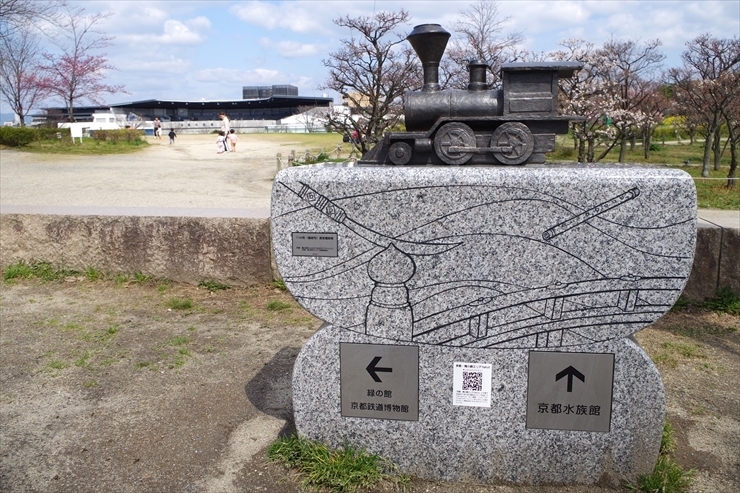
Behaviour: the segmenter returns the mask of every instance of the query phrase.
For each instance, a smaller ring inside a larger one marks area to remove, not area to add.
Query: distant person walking
[[[218,136],[216,140],[217,146],[217,154],[221,154],[224,153],[226,144],[226,139],[225,135],[223,131],[219,131]]]
[[[158,117],[155,117],[154,121],[153,122],[154,132],[155,138],[161,139],[161,122]]]
[[[218,117],[222,120],[221,130],[224,136],[229,135],[230,131],[230,121],[225,112],[221,112]],[[228,143],[228,139],[226,139],[224,144],[226,152],[230,151]]]
[[[176,134],[174,130],[175,129],[170,129],[168,136],[169,136],[170,144],[171,145],[175,143]]]
[[[230,147],[232,152],[236,152],[237,136],[234,129],[230,129],[228,137]]]

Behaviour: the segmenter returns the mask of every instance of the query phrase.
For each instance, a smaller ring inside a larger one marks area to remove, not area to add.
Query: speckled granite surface
[[[329,323],[306,344],[296,362],[293,379],[295,419],[300,434],[337,446],[349,441],[390,458],[406,472],[428,478],[529,484],[617,482],[651,470],[657,456],[666,401],[657,368],[628,337],[664,314],[680,295],[691,268],[696,234],[696,201],[693,180],[683,171],[639,167],[565,166],[479,168],[432,167],[408,168],[293,168],[277,174],[273,190],[271,219],[275,260],[287,287],[306,309]],[[527,404],[530,351],[613,354],[612,412],[601,425],[607,431],[577,431],[531,427],[527,415],[538,403]],[[341,416],[340,344],[345,343],[411,345],[419,348],[418,420],[375,419]],[[454,362],[490,364],[492,389],[490,407],[452,405]]]
[[[427,478],[479,482],[502,481],[525,484],[593,484],[600,481],[618,484],[620,480],[651,471],[658,452],[665,409],[665,396],[658,371],[640,348],[627,338],[590,346],[589,351],[615,354],[613,399],[610,433],[533,429],[526,429],[526,406],[528,350],[498,350],[419,345],[419,420],[415,421],[343,417],[340,410],[339,343],[347,342],[376,344],[383,339],[327,326],[315,334],[302,349],[295,363],[293,378],[293,405],[297,430],[306,437],[338,447],[348,440],[394,461],[404,472]],[[452,383],[453,363],[459,361],[493,364],[491,408],[452,406]]]

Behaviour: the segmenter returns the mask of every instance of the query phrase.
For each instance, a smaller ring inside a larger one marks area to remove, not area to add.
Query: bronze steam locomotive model
[[[569,78],[584,65],[576,62],[512,63],[502,65],[503,89],[488,90],[486,82],[487,62],[473,59],[468,66],[470,77],[467,90],[441,90],[439,83],[439,64],[451,34],[437,24],[426,24],[415,27],[407,38],[421,60],[424,73],[424,82],[421,91],[407,93],[404,108],[406,132],[390,132],[358,162],[362,164],[415,165],[436,164],[453,165],[474,164],[493,164],[516,165],[545,162],[545,153],[554,150],[555,135],[567,133],[569,121],[580,120],[580,116],[558,116],[558,78]]]

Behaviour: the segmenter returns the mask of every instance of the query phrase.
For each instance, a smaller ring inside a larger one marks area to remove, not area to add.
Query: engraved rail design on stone
[[[327,184],[300,180],[276,184],[291,193],[281,195],[290,204],[273,220],[299,224],[319,222],[318,230],[327,229],[321,214],[333,222],[342,245],[351,245],[351,255],[344,251],[338,258],[292,264],[284,280],[297,300],[313,314],[344,329],[392,340],[424,344],[476,348],[553,348],[583,345],[625,337],[647,326],[667,311],[680,294],[689,274],[693,245],[681,240],[691,237],[694,219],[668,211],[658,222],[642,204],[644,194],[637,184],[621,183],[621,191],[613,186],[599,199],[553,193],[545,188],[492,185],[446,185],[396,188],[337,196]],[[414,221],[403,220],[404,210],[413,210]],[[516,218],[505,224],[498,224],[496,217]],[[425,209],[421,205],[445,202],[435,209]]]
[[[377,246],[385,247],[389,246],[392,242],[398,243],[404,246],[405,251],[418,255],[430,255],[444,252],[458,245],[460,243],[412,242],[391,238],[367,228],[349,218],[343,209],[326,197],[318,193],[305,183],[301,183],[301,189],[296,194],[315,208],[337,222],[345,226],[360,236],[366,239]]]

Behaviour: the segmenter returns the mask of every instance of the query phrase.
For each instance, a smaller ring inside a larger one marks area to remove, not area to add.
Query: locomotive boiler
[[[502,65],[502,90],[488,90],[486,82],[487,62],[473,59],[469,64],[469,82],[467,90],[440,90],[438,71],[450,34],[438,24],[426,24],[415,27],[407,38],[423,64],[424,82],[420,91],[406,93],[404,112],[407,132],[390,132],[360,160],[359,164],[411,165],[434,164],[454,165],[473,164],[493,164],[516,165],[545,162],[545,153],[554,150],[555,135],[567,133],[569,121],[582,119],[576,116],[562,116],[557,113],[558,78],[569,78],[584,65],[576,62],[510,63]]]

